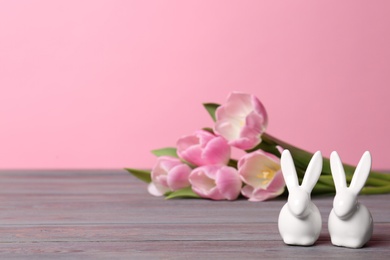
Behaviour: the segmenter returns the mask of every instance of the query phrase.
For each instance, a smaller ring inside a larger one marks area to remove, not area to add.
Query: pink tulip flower
[[[202,130],[197,130],[194,134],[182,137],[177,141],[177,152],[180,157],[188,162],[197,166],[207,165],[222,164],[227,164],[230,158],[231,149],[227,142],[224,138],[220,136],[216,136],[210,132]]]
[[[163,196],[166,192],[178,190],[190,186],[189,180],[188,179],[191,172],[191,168],[187,165],[181,162],[179,159],[171,157],[165,156],[157,157],[157,161],[153,168],[151,172],[151,176],[152,182],[149,184],[148,189],[149,193],[155,196]]]
[[[245,155],[238,161],[238,171],[242,180],[246,185],[242,188],[241,193],[251,201],[262,201],[276,197],[283,193],[285,185],[280,165],[280,159],[273,155],[259,150]]]
[[[235,200],[239,196],[242,185],[240,178],[236,169],[234,168],[222,165],[208,165],[199,167],[193,170],[190,175],[189,180],[192,186],[193,191],[201,197],[210,199],[215,200]]]
[[[229,93],[229,95],[226,103],[217,108],[216,113],[216,122],[214,128],[214,132],[226,138],[232,146],[245,150],[252,149],[261,142],[261,135],[266,129],[268,119],[266,111],[261,102],[253,95],[236,92]]]

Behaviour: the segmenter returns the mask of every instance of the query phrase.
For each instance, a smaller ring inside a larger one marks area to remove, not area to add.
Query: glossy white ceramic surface
[[[314,244],[318,238],[320,234],[322,226],[322,221],[320,213],[318,209],[311,201],[310,194],[318,179],[322,170],[322,157],[319,151],[315,153],[308,166],[301,185],[299,185],[298,179],[294,163],[291,155],[288,150],[284,150],[281,157],[281,166],[284,178],[289,192],[288,201],[281,210],[279,215],[278,224],[279,232],[285,244],[294,245],[309,246]]]
[[[369,174],[371,167],[371,155],[367,150],[363,155],[355,171],[349,187],[347,187],[345,172],[340,158],[337,152],[332,152],[330,159],[332,175],[334,180],[336,191],[336,195],[333,202],[333,208],[329,216],[328,225],[329,232],[331,237],[331,241],[333,245],[351,248],[359,248],[365,245],[371,238],[373,230],[373,220],[371,214],[367,208],[358,202],[357,198],[359,193],[364,186]]]

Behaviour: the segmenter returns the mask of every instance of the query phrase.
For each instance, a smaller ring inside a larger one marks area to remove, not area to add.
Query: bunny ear
[[[322,155],[320,151],[317,151],[313,156],[308,166],[304,176],[303,181],[301,186],[306,192],[311,193],[312,190],[317,182],[322,171],[322,163],[323,165]]]
[[[330,159],[331,172],[333,177],[333,180],[335,185],[336,191],[347,188],[346,187],[346,179],[344,170],[343,165],[339,156],[337,152],[335,151],[334,150],[331,154]]]
[[[288,188],[290,189],[294,187],[298,186],[298,180],[296,171],[294,163],[291,154],[289,150],[285,150],[282,152],[281,159],[281,167],[285,182]]]
[[[358,194],[364,186],[370,172],[372,159],[369,151],[366,151],[363,155],[359,162],[359,163],[355,170],[354,175],[351,182],[349,187],[351,191],[352,191],[356,194]]]

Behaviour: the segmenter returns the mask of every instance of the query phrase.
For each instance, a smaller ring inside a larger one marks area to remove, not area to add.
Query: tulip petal
[[[178,139],[177,144],[177,150],[180,151],[186,150],[189,147],[198,144],[199,140],[197,136],[193,135],[187,135],[189,136],[184,136]]]
[[[246,150],[251,149],[261,142],[261,134],[265,131],[267,124],[267,114],[265,108],[255,96],[243,93],[234,92],[230,94],[226,103],[217,108],[216,113],[216,122],[214,128],[214,132],[226,138],[229,142],[229,144],[235,147]]]
[[[242,137],[235,140],[229,142],[230,145],[243,150],[249,150],[256,146],[257,145],[261,142],[261,139],[259,138],[255,139],[251,139],[248,137]]]
[[[216,136],[207,131],[201,130],[197,131],[196,130],[195,134],[198,138],[198,144],[200,147],[201,148],[205,148],[209,142],[215,138],[216,138]]]
[[[151,195],[156,196],[162,196],[168,191],[169,191],[168,189],[161,186],[157,187],[155,183],[151,182],[152,183],[149,183],[148,187],[148,191]]]
[[[221,193],[217,187],[214,187],[214,188],[210,190],[208,194],[206,194],[206,198],[208,198],[214,200],[224,200],[225,198],[223,194],[221,194]]]
[[[179,159],[167,156],[160,156],[162,157],[158,157],[156,162],[151,172],[152,181],[155,178],[160,175],[164,175],[172,168],[177,165],[181,164],[181,162]]]
[[[278,159],[273,155],[264,152],[259,150],[243,156],[239,161],[238,164],[239,173],[242,179],[246,184],[250,185],[256,189],[259,188],[266,189],[278,171],[280,171],[280,165]]]
[[[253,187],[247,185],[241,191],[244,196],[248,198],[249,201],[253,201],[255,202],[260,201],[264,201],[269,199],[274,198],[278,196],[283,193],[284,189],[284,187],[283,187],[276,191],[272,191],[261,189],[253,189]]]
[[[185,164],[180,164],[182,165],[178,165],[173,168],[172,168],[167,177],[167,183],[169,188],[174,191],[177,190],[190,186],[189,180],[188,180],[191,170],[189,166]]]
[[[230,155],[230,148],[227,142],[224,138],[220,136],[216,136],[209,132],[202,130],[198,130],[194,134],[180,138],[177,143],[177,152],[180,157],[194,165],[199,166],[214,164],[225,164],[229,161]]]
[[[189,180],[192,186],[193,191],[198,195],[204,198],[208,198],[214,200],[220,200],[225,199],[217,187],[215,179],[218,169],[222,166],[214,165],[209,165],[205,166],[199,167],[192,171],[190,175]]]
[[[152,181],[148,188],[149,193],[156,196],[160,196],[171,190],[175,190],[180,188],[184,185],[189,186],[188,180],[186,181],[191,170],[188,165],[184,164],[177,158],[170,157],[166,156],[160,156],[157,160],[151,172],[151,177]]]
[[[209,141],[205,147],[203,151],[202,157],[206,163],[211,165],[216,164],[227,164],[230,158],[230,147],[227,142],[223,137],[216,137]]]
[[[167,172],[174,167],[181,164],[181,161],[179,159],[171,157],[163,156],[164,157],[160,157],[156,160],[160,160],[160,168],[165,172]]]
[[[249,200],[252,196],[254,189],[253,187],[249,185],[245,185],[241,190],[241,194],[247,198],[249,198]]]
[[[280,160],[275,156],[260,150],[244,155],[238,162],[238,171],[242,180],[246,185],[241,190],[242,195],[246,197],[251,201],[262,201],[279,196],[284,191],[285,185],[280,166]]]
[[[262,117],[262,131],[266,131],[265,130],[268,124],[268,117],[267,112],[265,108],[261,102],[254,96],[252,96],[252,102],[254,109],[257,113],[259,115]]]
[[[226,110],[227,114],[236,116],[240,117],[244,117],[253,109],[252,106],[252,96],[245,93],[236,92],[232,92],[228,97],[226,105]]]
[[[258,138],[260,132],[261,134],[262,132],[264,127],[263,123],[264,119],[263,116],[253,111],[246,117],[245,121],[245,125],[242,130],[241,133],[241,135],[245,136],[249,135]]]
[[[185,160],[186,161],[194,165],[201,166],[205,164],[202,159],[202,151],[199,147],[198,145],[189,147],[185,150],[181,151],[179,156]]]
[[[216,122],[214,127],[214,131],[225,138],[230,141],[238,139],[240,137],[241,129],[240,124],[235,122],[232,123],[231,120],[224,119]]]
[[[155,183],[157,188],[163,187],[168,188],[167,177],[167,175],[170,173],[166,173],[168,174],[160,175],[156,176],[152,181]]]
[[[223,196],[224,198],[228,200],[232,200],[237,199],[238,195],[239,196],[242,184],[240,178],[236,169],[231,167],[223,166],[218,172],[216,178],[216,184],[220,192]]]
[[[285,183],[282,172],[280,169],[275,175],[275,176],[271,182],[269,184],[267,188],[267,190],[273,191],[276,192],[281,190],[281,188],[284,192]]]
[[[206,196],[215,186],[215,182],[213,178],[208,177],[206,173],[207,169],[208,168],[202,167],[200,167],[195,169],[190,173],[189,180],[191,184],[193,189],[198,195],[202,196]]]

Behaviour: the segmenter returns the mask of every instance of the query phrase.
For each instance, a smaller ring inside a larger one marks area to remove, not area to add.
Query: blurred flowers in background
[[[214,132],[219,135],[222,136],[228,140],[230,145],[245,150],[252,148],[261,142],[261,134],[265,131],[268,120],[266,110],[260,101],[253,95],[243,93],[233,92],[228,97],[226,103],[218,107],[215,112],[216,120],[214,128]]]
[[[179,157],[188,162],[192,164],[197,166],[219,164],[226,164],[229,162],[231,149],[226,140],[226,139],[221,136],[217,136],[211,133],[204,130],[197,130],[194,134],[182,137],[177,141],[177,153]]]
[[[241,195],[251,201],[262,201],[274,198],[284,193],[285,185],[280,166],[280,158],[282,149],[289,149],[295,164],[300,182],[313,154],[280,140],[266,133],[268,118],[266,110],[258,98],[253,95],[239,92],[233,92],[228,95],[227,102],[223,104],[207,103],[203,104],[215,123],[213,128],[204,128],[193,133],[179,138],[175,147],[169,147],[151,151],[158,157],[153,169],[149,170],[127,168],[125,169],[141,180],[149,183],[148,189],[149,193],[155,196],[164,196],[168,199],[182,197],[205,198],[215,200],[235,200]],[[372,171],[361,193],[366,194],[373,194],[390,193],[390,174]],[[330,170],[329,158],[324,158],[322,173],[318,182],[314,188],[311,194],[334,194],[335,190]],[[237,160],[231,157],[231,146],[243,150],[245,154]],[[344,164],[346,175],[349,182],[356,167]]]
[[[186,187],[190,186],[190,183],[188,179],[191,172],[191,168],[186,164],[182,163],[179,159],[167,156],[163,156],[158,158],[151,172],[151,181],[148,187],[148,191],[153,195],[157,196],[161,196],[168,192],[173,191],[179,190]]]
[[[241,193],[251,201],[261,201],[276,197],[283,193],[285,185],[280,165],[280,159],[273,155],[260,150],[246,154],[238,161],[238,170],[242,180],[246,185],[242,189]]]
[[[206,165],[204,166],[195,168],[191,173],[189,177],[190,182],[192,186],[192,190],[201,197],[216,200],[234,200],[239,196],[242,185],[238,172],[235,168],[223,165]]]

